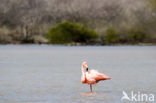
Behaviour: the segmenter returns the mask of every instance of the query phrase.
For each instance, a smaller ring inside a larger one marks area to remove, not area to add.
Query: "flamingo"
[[[88,67],[87,62],[83,62],[82,65],[82,69],[81,67],[82,71],[81,82],[84,84],[89,84],[90,86],[91,94],[92,92],[92,85],[97,83],[102,80],[110,80],[111,78],[101,73],[100,73],[96,70],[89,70],[88,72]],[[85,73],[84,69],[85,67],[86,71]]]

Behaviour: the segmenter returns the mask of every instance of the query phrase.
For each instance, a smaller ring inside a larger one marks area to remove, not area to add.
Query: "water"
[[[145,93],[149,93],[156,94],[156,46],[108,46],[100,47],[102,46],[94,47],[89,47],[91,46],[83,47],[58,46],[40,45],[1,45],[0,48],[0,103],[121,103],[122,92],[123,90],[130,94],[130,91]],[[93,94],[89,93],[89,85],[85,84],[81,84],[80,80],[81,74],[81,64],[83,61],[87,61],[90,69],[96,69],[100,72],[112,77],[112,80],[104,81],[100,82],[95,86],[93,86]]]

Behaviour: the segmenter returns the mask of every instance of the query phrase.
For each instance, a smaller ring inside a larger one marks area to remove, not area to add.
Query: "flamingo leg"
[[[92,85],[90,83],[90,89],[92,93]]]

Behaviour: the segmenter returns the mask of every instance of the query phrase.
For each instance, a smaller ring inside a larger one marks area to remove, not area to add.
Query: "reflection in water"
[[[83,93],[79,93],[83,96],[92,96],[97,94],[93,92],[81,92]]]
[[[81,92],[80,95],[85,96],[98,96],[102,95],[105,96],[112,93],[113,94],[117,93],[117,90],[116,92],[114,91],[94,91],[92,92]],[[118,92],[119,94],[119,91]]]

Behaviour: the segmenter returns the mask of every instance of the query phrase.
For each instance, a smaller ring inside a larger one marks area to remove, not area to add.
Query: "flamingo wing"
[[[106,80],[111,79],[111,78],[105,75],[100,73],[96,70],[90,70],[90,71],[86,73],[86,77],[88,81],[96,82],[96,83],[100,81],[101,80]]]
[[[107,80],[111,79],[111,78],[103,74],[97,74],[99,75],[95,78],[97,82],[101,81],[102,80]]]

